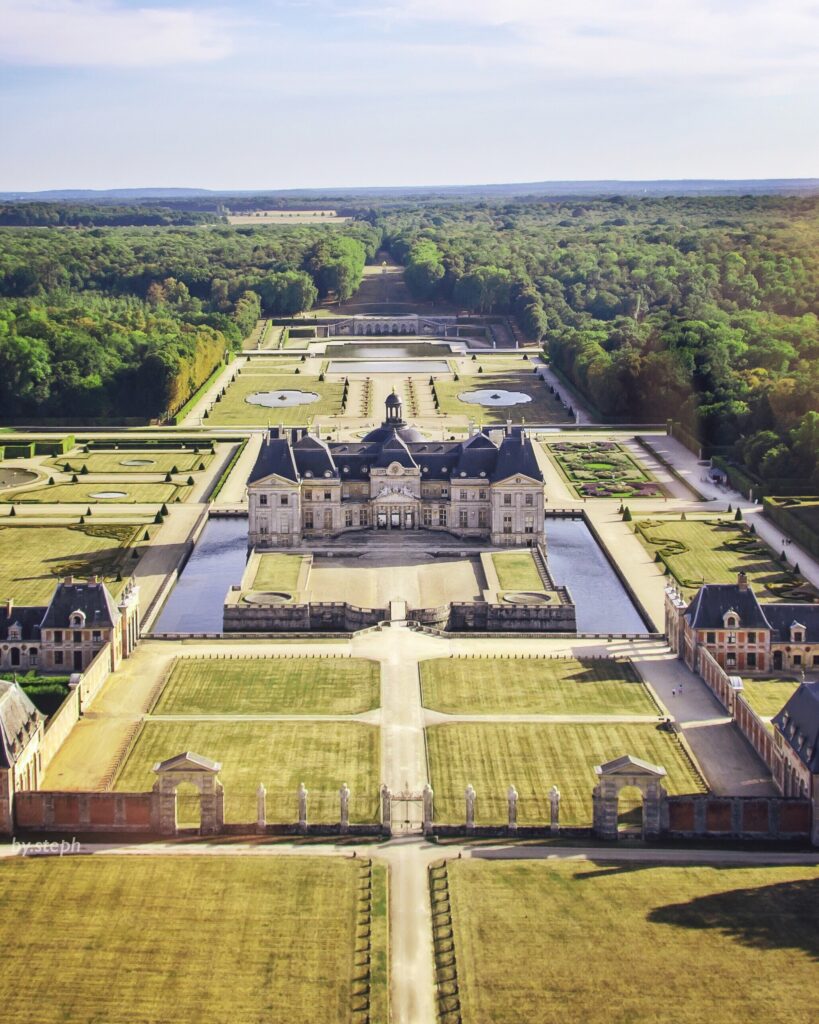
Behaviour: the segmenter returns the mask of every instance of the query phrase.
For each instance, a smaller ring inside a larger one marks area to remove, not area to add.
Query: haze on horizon
[[[552,0],[239,0],[231,5],[201,0],[0,0],[0,191],[168,186],[232,189],[439,185],[556,180],[805,178],[819,175],[819,4],[812,0],[581,0],[568,5]]]

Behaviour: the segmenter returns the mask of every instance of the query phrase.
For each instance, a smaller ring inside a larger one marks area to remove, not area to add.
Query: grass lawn
[[[270,659],[243,659],[219,660],[183,658],[176,660],[170,677],[154,710],[157,715],[262,714],[304,714],[331,715],[354,714],[378,707],[380,702],[380,675],[378,662],[361,659]]]
[[[559,442],[543,445],[572,490],[580,497],[632,498],[637,497],[659,497],[663,494],[661,487],[648,472],[641,468],[624,447],[612,441],[587,441],[583,442]]]
[[[280,590],[292,593],[296,588],[302,564],[306,556],[274,553],[263,553],[260,558],[259,565],[251,588],[255,590]]]
[[[309,376],[305,374],[266,374],[258,375],[245,371],[229,387],[225,397],[209,411],[208,425],[231,425],[302,424],[317,416],[331,416],[340,414],[343,382],[319,381],[318,376]],[[316,393],[320,399],[304,405],[272,408],[248,403],[246,399],[257,393],[271,392],[276,393],[285,390],[292,390]]]
[[[756,589],[761,600],[800,600],[800,595],[794,593],[801,580],[789,572],[784,572],[780,564],[775,561],[769,548],[730,517],[698,519],[689,517],[687,521],[667,519],[642,519],[634,521],[635,533],[651,556],[658,552],[679,584],[689,591],[696,591],[703,581],[707,583],[735,583],[739,572],[746,571],[750,584]]]
[[[594,766],[628,753],[666,768],[668,776],[664,783],[670,794],[704,792],[704,787],[676,737],[652,724],[624,723],[574,724],[562,723],[500,723],[493,724],[459,723],[429,727],[426,731],[437,822],[460,823],[465,819],[464,790],[471,783],[477,792],[476,823],[483,824],[504,823],[507,819],[506,791],[512,783],[520,793],[518,823],[529,825],[549,823],[550,811],[547,793],[556,784],[562,795],[560,820],[563,825],[590,825],[592,820],[592,791],[596,781]]]
[[[184,751],[196,752],[223,764],[221,779],[225,788],[225,820],[248,823],[256,821],[256,791],[261,782],[267,787],[267,815],[269,821],[293,822],[297,820],[297,789],[303,781],[309,792],[309,820],[313,822],[337,822],[339,818],[339,789],[345,781],[351,789],[350,821],[371,822],[377,818],[380,765],[379,728],[348,722],[275,722],[210,720],[188,721],[147,721],[114,786],[119,791],[148,791],[156,780],[151,768],[155,763]],[[191,807],[198,808],[198,798],[180,795],[180,821],[190,821]]]
[[[556,400],[538,376],[529,372],[489,372],[488,363],[483,374],[461,375],[458,381],[436,378],[435,387],[439,402],[439,411],[447,415],[462,415],[484,424],[505,423],[508,418],[517,424],[524,420],[528,423],[562,423],[573,422],[560,402]],[[478,405],[461,401],[458,396],[462,393],[487,389],[499,389],[526,393],[533,400],[522,404],[502,407]],[[478,362],[471,365],[476,368],[482,363]]]
[[[798,687],[799,683],[795,680],[778,678],[766,679],[757,678],[753,679],[745,678],[743,682],[743,695],[751,706],[761,717],[771,718],[781,710]]]
[[[18,605],[44,605],[48,603],[58,580],[68,575],[84,578],[95,574],[101,576],[115,595],[125,585],[115,580],[117,572],[128,573],[136,563],[130,557],[130,546],[144,531],[144,526],[106,524],[97,526],[89,523],[84,525],[62,526],[0,526],[0,599],[13,598]]]
[[[167,483],[131,483],[124,481],[115,483],[95,483],[57,484],[27,491],[17,492],[0,500],[7,502],[21,503],[53,503],[104,504],[140,503],[159,504],[172,502],[178,495],[183,501],[189,492],[190,488]],[[109,493],[116,496],[103,499],[94,495]]]
[[[815,1019],[817,968],[819,953],[819,880],[814,869],[803,867],[672,867],[636,864],[513,862],[449,861],[448,879],[463,1024],[548,1024],[559,1021],[582,1021],[586,1024],[689,1024],[743,1022],[750,1024],[788,1024]]]
[[[630,663],[606,659],[554,659],[532,660],[499,658],[490,660],[440,659],[421,661],[420,668],[423,702],[428,708],[450,714],[500,714],[527,713],[580,715],[597,714],[651,715],[658,713],[649,693]]]
[[[307,1022],[329,1024],[362,1020],[353,1012],[364,975],[360,922],[368,914],[362,888],[365,864],[338,857],[187,856],[20,858],[0,862],[0,891],[5,912],[0,930],[5,962],[0,987],[5,1019],[44,1024],[197,1024],[222,1020],[240,1024]],[[384,935],[383,867],[373,865],[371,1010],[385,1002],[380,966],[386,954]],[[59,927],[55,923],[55,907],[59,907]]]
[[[187,474],[198,471],[201,466],[207,467],[213,457],[209,450],[204,449],[199,454],[189,451],[164,451],[123,449],[118,451],[97,451],[86,454],[82,453],[63,456],[49,460],[49,465],[62,470],[66,465],[70,467],[68,471],[79,473],[83,466],[87,466],[89,473],[100,474],[160,473],[175,472]],[[135,461],[138,465],[128,465]]]
[[[541,591],[545,589],[530,550],[525,550],[495,553],[491,555],[492,561],[499,580],[500,590],[505,591]]]

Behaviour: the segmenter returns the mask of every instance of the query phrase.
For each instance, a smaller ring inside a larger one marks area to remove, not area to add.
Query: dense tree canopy
[[[336,227],[244,228],[20,228],[0,230],[0,409],[5,419],[40,416],[67,418],[157,417],[177,408],[206,379],[230,348],[241,344],[261,314],[290,315],[312,308],[319,295],[346,298],[359,286],[366,258],[373,256],[380,241],[379,230],[363,223],[350,225],[342,235]]]
[[[394,256],[407,265],[406,283],[419,298],[437,300],[471,312],[513,314],[527,337],[543,338],[552,362],[604,416],[635,422],[674,419],[710,446],[729,446],[751,469],[769,478],[816,479],[817,452],[809,415],[816,409],[819,390],[819,199],[764,196],[530,201],[437,205],[430,203],[377,214]]]

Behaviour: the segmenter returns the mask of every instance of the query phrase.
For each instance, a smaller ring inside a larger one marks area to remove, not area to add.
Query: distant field
[[[228,822],[256,822],[256,793],[260,782],[267,787],[267,815],[269,821],[293,822],[297,820],[297,788],[302,781],[309,791],[309,820],[316,822],[337,822],[339,818],[339,787],[346,782],[351,790],[351,821],[376,821],[380,769],[379,728],[351,722],[225,721],[221,720],[176,721],[147,721],[115,784],[116,791],[148,791],[155,782],[152,764],[188,750],[222,763],[221,778],[225,788],[225,815]],[[190,821],[199,803],[195,797],[180,794],[180,819]]]
[[[252,585],[252,589],[259,590],[281,590],[287,592],[293,592],[296,588],[301,569],[306,556],[272,553],[263,553]]]
[[[4,909],[0,930],[4,961],[0,984],[4,1019],[43,1024],[198,1024],[230,1020],[232,1024],[357,1023],[363,1018],[354,1012],[366,973],[360,953],[361,918],[367,911],[362,895],[365,864],[341,857],[89,856],[58,859],[17,858],[0,861],[0,896]],[[383,1010],[386,996],[386,914],[384,868],[374,864],[371,937],[370,1008]],[[54,908],[59,902],[60,924],[55,927]]]
[[[0,526],[0,601],[12,597],[18,605],[47,605],[58,579],[70,574],[83,578],[96,574],[103,577],[114,594],[119,593],[125,583],[115,580],[117,573],[130,573],[135,562],[130,558],[130,547],[142,534],[145,526],[108,524],[99,526],[90,524],[74,526]]]
[[[647,690],[630,663],[606,659],[586,659],[562,658],[535,660],[500,658],[484,660],[442,658],[420,662],[420,671],[424,707],[450,714],[516,714],[592,715],[596,714],[653,715],[657,710]]]
[[[507,815],[506,791],[512,783],[520,795],[518,821],[530,825],[548,823],[550,813],[548,793],[552,785],[557,785],[562,795],[560,821],[566,825],[590,825],[592,820],[592,791],[596,781],[594,766],[628,753],[666,768],[669,776],[663,781],[670,794],[703,792],[704,787],[676,737],[652,724],[608,723],[595,724],[551,723],[546,724],[516,723],[485,724],[463,723],[436,725],[426,730],[437,822],[455,823],[464,822],[464,790],[471,783],[477,792],[476,820],[482,824],[505,823]]]
[[[245,371],[228,389],[225,397],[213,406],[207,421],[211,426],[228,425],[305,424],[308,420],[317,416],[330,416],[340,414],[343,382],[319,381],[318,376],[298,375],[253,375]],[[294,390],[315,393],[320,397],[309,404],[273,408],[249,403],[245,400],[254,393],[270,392],[274,394],[283,390]]]
[[[232,214],[227,216],[228,223],[232,225],[246,225],[261,226],[279,224],[345,224],[353,218],[339,216],[335,210],[261,210],[240,214]]]
[[[173,484],[159,483],[130,483],[126,480],[115,483],[85,483],[48,485],[27,491],[17,492],[0,500],[6,502],[58,503],[103,504],[140,503],[159,504],[171,502],[178,496],[183,501],[190,491],[190,487],[178,487]],[[112,497],[102,497],[98,495],[110,493]]]
[[[697,590],[702,583],[735,583],[739,572],[744,571],[762,600],[800,600],[800,595],[793,592],[801,581],[775,561],[769,548],[730,517],[695,519],[689,516],[687,521],[668,518],[635,520],[634,525],[637,537],[652,556],[658,552],[679,584],[690,591]],[[806,584],[804,597],[810,589]]]
[[[572,1020],[591,1024],[690,1024],[744,1022],[751,1024],[790,1024],[815,1018],[817,965],[819,953],[819,880],[814,869],[803,867],[668,867],[642,863],[560,863],[470,860],[448,861],[449,890],[462,1024],[547,1024]],[[441,957],[449,949],[441,928]],[[442,1024],[453,1024],[456,1016],[443,1014]]]
[[[97,474],[162,473],[173,472],[188,473],[197,471],[202,466],[206,468],[214,456],[204,447],[201,453],[186,451],[125,450],[114,452],[92,452],[88,454],[81,453],[50,459],[48,465],[78,474],[85,465],[89,472]],[[127,463],[139,463],[134,466]]]
[[[380,676],[378,662],[361,659],[318,659],[298,658],[232,659],[228,660],[181,658],[176,661],[171,675],[154,711],[156,715],[282,714],[344,715],[360,713],[379,706]]]

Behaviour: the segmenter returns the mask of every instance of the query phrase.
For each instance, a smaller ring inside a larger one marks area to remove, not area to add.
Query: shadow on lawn
[[[727,938],[731,938],[758,949],[789,948],[803,951],[819,962],[819,877],[754,888],[733,890],[701,897],[683,903],[657,908],[648,915],[648,922],[698,930],[718,930]]]

